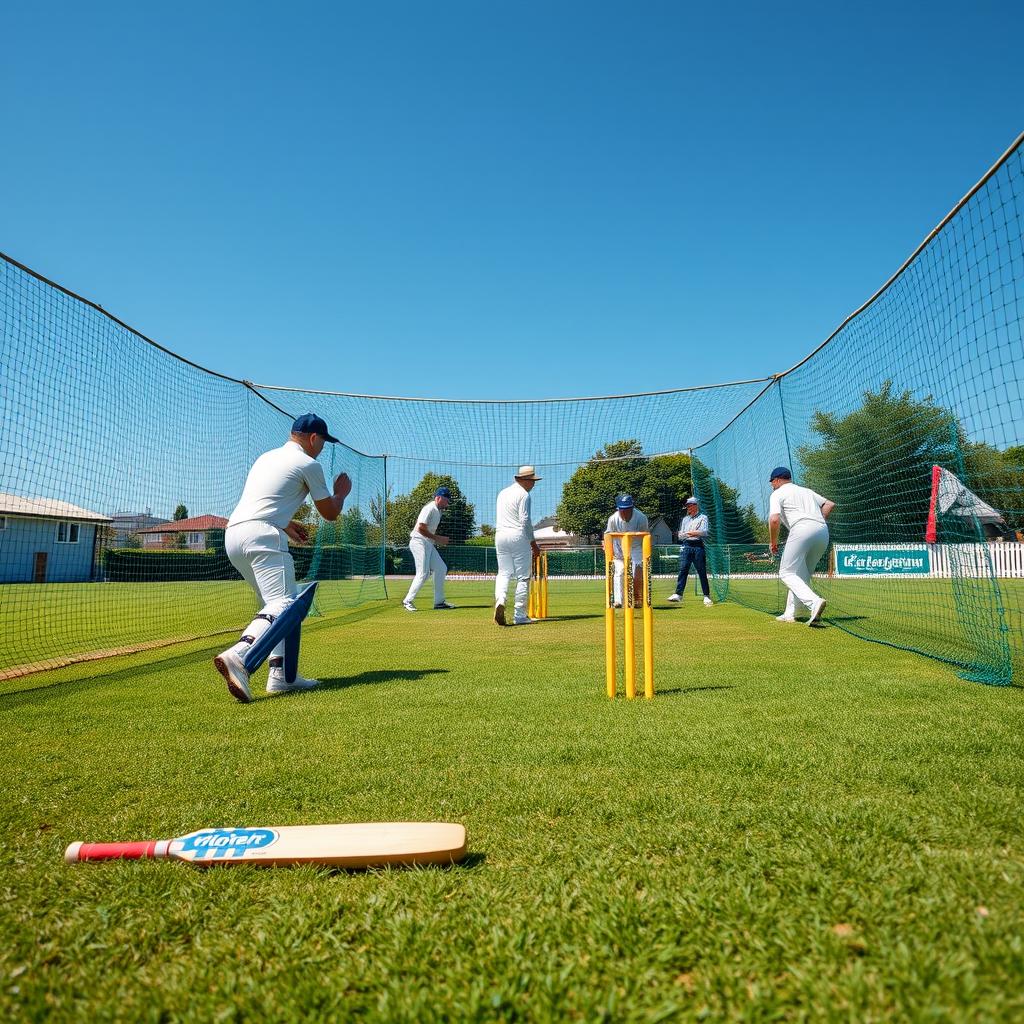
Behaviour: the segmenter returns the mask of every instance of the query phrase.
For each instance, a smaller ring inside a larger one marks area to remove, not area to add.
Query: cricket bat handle
[[[166,857],[169,841],[165,840],[113,843],[91,843],[75,842],[69,845],[65,852],[65,863],[70,864],[93,861],[151,859],[162,859]]]

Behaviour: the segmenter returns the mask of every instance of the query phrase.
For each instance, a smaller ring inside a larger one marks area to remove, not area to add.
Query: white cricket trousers
[[[829,541],[828,525],[811,522],[803,522],[796,525],[789,533],[781,558],[779,574],[781,580],[789,589],[785,612],[789,616],[795,616],[796,602],[804,604],[809,609],[820,598],[809,585],[815,567],[827,549]]]
[[[620,557],[613,559],[614,575],[613,586],[615,604],[623,604],[623,595],[622,591],[624,572],[624,560]],[[633,551],[631,556],[632,570],[632,578],[636,580],[636,573],[642,571],[643,560],[641,554]]]
[[[425,537],[412,535],[410,539],[409,546],[414,559],[416,573],[404,601],[409,604],[413,601],[432,572],[434,579],[434,602],[435,606],[444,601],[445,580],[448,567],[441,557],[436,546]]]
[[[530,578],[532,571],[532,548],[529,538],[522,532],[500,530],[496,532],[495,543],[498,567],[495,589],[495,605],[506,603],[508,584],[514,579],[516,583],[514,602],[515,617],[525,617]]]
[[[294,597],[296,590],[293,558],[289,552],[286,534],[274,525],[260,521],[249,521],[230,526],[225,533],[225,551],[231,563],[255,591],[263,613],[278,616]],[[284,657],[285,644],[283,640],[272,650],[271,657]]]

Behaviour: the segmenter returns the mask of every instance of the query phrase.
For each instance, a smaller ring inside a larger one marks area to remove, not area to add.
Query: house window
[[[77,544],[79,541],[79,533],[80,527],[78,523],[59,522],[57,525],[57,543],[62,543]]]
[[[199,532],[192,532],[188,534],[189,538],[189,544],[200,544],[202,541],[202,534]]]

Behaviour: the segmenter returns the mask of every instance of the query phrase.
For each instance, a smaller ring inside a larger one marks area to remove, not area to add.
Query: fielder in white
[[[533,557],[540,554],[540,549],[534,538],[532,521],[530,491],[541,478],[537,477],[533,466],[525,465],[519,468],[514,483],[502,490],[497,497],[495,528],[495,543],[498,566],[495,588],[494,621],[501,626],[507,625],[505,607],[510,580],[516,580],[513,625],[525,625],[534,621],[527,616],[526,608]]]
[[[332,522],[337,519],[353,484],[345,472],[338,475],[329,493],[322,468],[316,461],[326,442],[338,443],[329,433],[324,419],[307,413],[294,421],[288,443],[259,457],[250,469],[239,501],[230,518],[225,531],[225,550],[232,564],[255,591],[262,609],[244,632],[240,641],[213,660],[226,682],[230,694],[243,703],[250,701],[249,674],[243,663],[243,655],[294,599],[296,589],[293,559],[288,549],[288,538],[301,542],[307,539],[303,525],[291,519],[309,494],[321,517]],[[292,681],[286,680],[284,669],[285,641],[274,647],[269,660],[268,693],[279,693],[312,689],[319,681],[298,676]]]
[[[810,588],[810,582],[814,569],[828,548],[829,532],[826,520],[835,507],[834,503],[808,488],[793,484],[790,469],[780,466],[773,470],[770,477],[772,490],[769,509],[770,550],[777,555],[780,524],[788,528],[788,536],[780,563],[779,577],[789,590],[784,613],[777,617],[780,622],[795,622],[797,601],[811,610],[808,625],[815,625],[820,619],[827,602]]]
[[[422,508],[410,534],[409,547],[414,559],[416,573],[402,606],[409,612],[417,611],[414,601],[419,591],[432,572],[434,579],[434,610],[450,610],[456,607],[445,600],[445,582],[447,567],[436,547],[448,545],[449,538],[437,533],[442,513],[450,504],[451,490],[443,485],[436,490],[434,497]]]
[[[649,522],[647,516],[635,506],[631,495],[623,494],[616,498],[616,512],[609,517],[606,527],[606,533],[625,532],[649,533]],[[643,560],[642,549],[642,538],[632,538],[630,546],[635,607],[641,604]],[[622,588],[624,571],[624,562],[621,538],[613,538],[614,566],[614,607],[621,608],[623,600]]]

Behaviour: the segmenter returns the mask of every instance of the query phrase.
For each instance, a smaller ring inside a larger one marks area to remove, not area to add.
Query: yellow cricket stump
[[[608,697],[613,699],[617,693],[617,680],[614,593],[614,539],[620,538],[623,555],[623,579],[624,647],[623,651],[625,692],[628,699],[636,697],[635,634],[634,611],[635,606],[632,559],[632,541],[640,537],[642,546],[641,591],[640,600],[643,611],[644,677],[644,696],[649,699],[654,696],[653,615],[651,600],[651,574],[652,540],[649,533],[624,532],[620,533],[606,533],[604,537],[604,550],[606,566],[605,637],[606,663],[606,682]]]
[[[528,604],[527,613],[530,618],[537,619],[546,619],[548,615],[548,556],[546,552],[541,552],[540,556],[534,556],[532,563],[531,581],[528,596]]]

